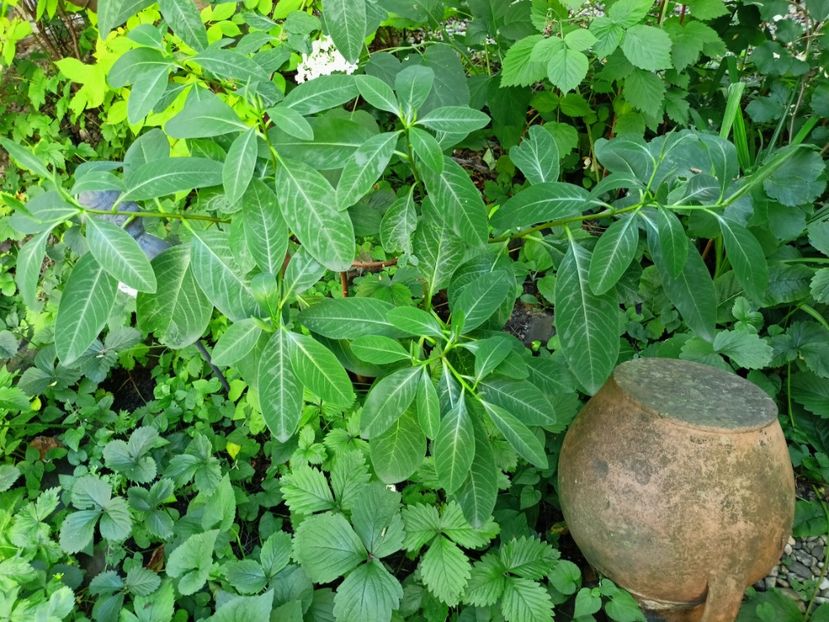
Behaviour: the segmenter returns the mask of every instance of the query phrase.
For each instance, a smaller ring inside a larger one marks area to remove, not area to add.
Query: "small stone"
[[[812,573],[808,566],[806,566],[798,561],[794,561],[789,567],[790,573],[792,573],[803,579],[808,579],[812,578]]]
[[[829,590],[829,578],[824,578],[820,584],[819,589],[820,591],[824,591]]]
[[[784,554],[788,556],[792,555],[793,551],[793,547],[791,543],[787,543],[784,548]]]
[[[794,546],[796,543],[796,541],[794,537],[790,536],[787,542],[787,544]]]
[[[772,589],[775,587],[777,579],[776,577],[768,577],[764,580],[765,588],[768,589]]]
[[[770,577],[774,577],[778,576],[779,572],[779,568],[780,567],[776,566],[772,568],[769,574]]]
[[[811,556],[803,551],[797,551],[794,555],[795,559],[806,566],[810,566],[814,560]]]

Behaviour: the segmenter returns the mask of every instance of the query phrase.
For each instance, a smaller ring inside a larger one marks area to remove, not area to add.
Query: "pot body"
[[[715,600],[704,620],[734,620],[746,586],[764,577],[779,558],[789,536],[794,512],[794,479],[787,448],[773,402],[756,386],[732,374],[699,364],[666,359],[639,359],[623,364],[578,415],[566,434],[559,461],[559,491],[563,514],[573,537],[589,563],[655,609],[677,609]]]

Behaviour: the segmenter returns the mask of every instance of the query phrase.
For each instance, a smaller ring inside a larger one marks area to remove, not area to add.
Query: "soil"
[[[114,397],[113,410],[118,411],[123,410],[131,412],[145,405],[154,398],[155,380],[152,376],[152,370],[156,362],[152,360],[146,365],[138,365],[130,371],[119,367],[113,370],[102,384],[102,388],[112,393]]]

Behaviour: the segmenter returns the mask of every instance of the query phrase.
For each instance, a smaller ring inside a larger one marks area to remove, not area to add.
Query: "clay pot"
[[[624,362],[576,418],[566,434],[559,460],[559,492],[562,509],[571,534],[587,560],[598,570],[637,597],[654,620],[676,621],[731,622],[737,617],[745,587],[761,579],[777,563],[790,534],[794,511],[795,490],[792,468],[774,402],[754,384],[716,368],[680,360],[648,358]]]

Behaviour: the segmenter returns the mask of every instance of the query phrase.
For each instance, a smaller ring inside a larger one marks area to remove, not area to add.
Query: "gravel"
[[[814,600],[818,604],[829,602],[829,583],[824,566],[827,542],[827,536],[790,538],[784,549],[784,554],[779,564],[773,568],[767,577],[754,585],[755,589],[762,591],[775,588],[798,601],[803,609],[817,587],[818,593]]]

